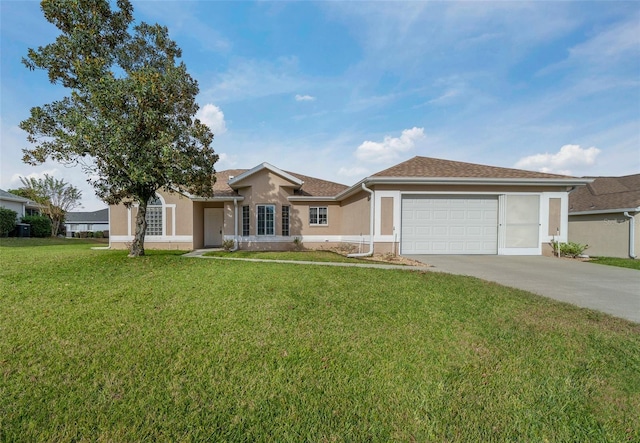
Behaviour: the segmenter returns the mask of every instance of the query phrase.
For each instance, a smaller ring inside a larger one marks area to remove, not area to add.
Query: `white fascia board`
[[[303,185],[304,182],[296,177],[266,162],[265,162],[233,178],[228,181],[229,186],[231,187],[235,184],[256,173],[264,169],[266,169],[277,175],[278,175],[290,181],[299,187]]]
[[[582,186],[593,182],[595,179],[587,178],[551,178],[547,179],[533,178],[482,178],[472,177],[468,178],[464,177],[367,177],[352,186],[336,196],[338,200],[345,198],[356,192],[360,191],[362,182],[368,185],[384,184],[407,185],[486,185],[531,186],[565,186],[569,187]]]
[[[243,196],[237,195],[239,196],[235,196],[213,197],[192,197],[191,199],[192,201],[203,202],[232,202],[235,200],[239,201],[243,201],[244,200],[244,196]]]
[[[18,196],[13,197],[3,196],[4,197],[0,197],[0,201],[7,201],[11,202],[28,204],[33,202],[25,198]]]
[[[640,206],[635,208],[618,208],[598,210],[586,211],[573,212],[569,212],[568,216],[583,215],[592,215],[612,213],[636,212],[640,212]]]
[[[290,196],[286,198],[292,202],[304,202],[308,201],[313,202],[331,201],[335,201],[337,200],[335,196],[334,197],[312,196]]]

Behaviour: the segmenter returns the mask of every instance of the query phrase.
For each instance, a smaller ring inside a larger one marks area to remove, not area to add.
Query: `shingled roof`
[[[596,211],[615,210],[626,210],[640,207],[640,174],[618,177],[591,177],[596,179],[591,183],[583,187],[578,188],[569,194],[569,213]]]
[[[323,197],[329,197],[334,196],[348,188],[346,185],[336,183],[287,171],[283,171],[304,182],[300,189],[296,191],[296,195],[304,196]],[[213,187],[214,197],[231,197],[239,195],[228,185],[229,178],[238,176],[248,171],[248,169],[232,169],[216,172],[216,181]]]
[[[67,212],[65,216],[65,223],[109,223],[109,209],[104,209],[91,212]]]
[[[455,178],[531,179],[548,179],[571,178],[563,175],[552,174],[509,168],[498,167],[440,159],[416,156],[406,161],[372,175],[372,177],[422,177]]]
[[[22,197],[0,189],[0,199],[10,201],[25,203],[29,202],[31,200]]]

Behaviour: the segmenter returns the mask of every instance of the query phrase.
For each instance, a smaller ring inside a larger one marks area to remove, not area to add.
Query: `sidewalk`
[[[390,265],[374,263],[351,263],[329,262],[305,261],[284,260],[272,259],[262,259],[242,258],[224,257],[204,256],[205,252],[222,251],[218,248],[213,249],[197,249],[182,256],[185,257],[193,257],[197,258],[221,260],[236,261],[258,262],[265,263],[278,263],[297,264],[342,267],[376,268],[379,269],[394,269],[408,271],[436,271],[434,267],[424,266]]]

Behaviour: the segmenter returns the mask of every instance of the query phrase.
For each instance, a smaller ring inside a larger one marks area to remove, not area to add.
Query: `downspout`
[[[238,233],[238,209],[237,198],[234,198],[234,246],[228,251],[230,252],[234,252],[238,250],[239,246],[238,239],[237,241]]]
[[[374,228],[375,204],[374,193],[371,189],[367,188],[364,182],[361,185],[363,190],[369,193],[371,201],[370,208],[370,231],[369,252],[348,254],[347,257],[355,258],[360,257],[365,257],[372,256],[374,251]]]
[[[623,215],[630,219],[629,226],[629,257],[636,260],[635,247],[635,220],[634,216],[630,215],[626,210]]]

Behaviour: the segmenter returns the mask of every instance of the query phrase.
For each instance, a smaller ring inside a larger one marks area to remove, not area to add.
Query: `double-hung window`
[[[310,225],[328,225],[328,207],[310,207],[309,217],[309,221]]]
[[[257,235],[275,235],[275,205],[257,205]]]
[[[250,235],[250,208],[248,205],[244,205],[243,207],[242,205],[242,236],[246,237]]]
[[[290,222],[290,206],[286,205],[282,205],[282,236],[289,236],[290,234],[290,228],[289,230]]]

